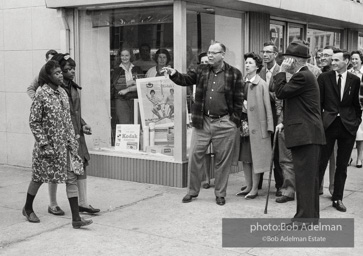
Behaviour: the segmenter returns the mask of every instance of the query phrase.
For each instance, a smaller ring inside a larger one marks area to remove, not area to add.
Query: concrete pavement
[[[321,218],[355,218],[355,248],[222,248],[222,218],[290,218],[295,214],[296,201],[280,204],[275,203],[274,182],[272,182],[268,214],[263,214],[267,190],[267,180],[264,181],[263,189],[259,191],[260,196],[253,200],[246,200],[233,195],[240,189],[244,179],[242,173],[231,174],[225,206],[216,205],[213,189],[202,189],[198,198],[191,203],[185,204],[180,202],[187,190],[169,187],[92,177],[88,177],[88,200],[94,207],[101,208],[101,214],[92,217],[94,224],[76,231],[71,225],[71,215],[64,184],[58,185],[58,203],[66,214],[60,217],[51,215],[47,212],[48,198],[47,184],[42,184],[34,203],[34,209],[41,221],[40,223],[29,223],[21,213],[31,175],[31,169],[0,165],[0,255],[158,255],[223,255],[227,256],[248,255],[359,255],[363,248],[363,210],[362,206],[363,182],[363,169],[358,169],[353,166],[348,168],[348,178],[346,184],[344,203],[348,209],[346,213],[339,212],[332,207],[328,190],[328,176],[325,180],[324,195],[320,197]]]

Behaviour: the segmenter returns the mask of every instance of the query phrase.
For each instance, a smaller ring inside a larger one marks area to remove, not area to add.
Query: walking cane
[[[267,210],[269,197],[271,181],[272,172],[274,160],[274,153],[276,145],[276,141],[278,136],[278,130],[276,130],[274,135],[272,151],[271,159],[270,164],[269,176],[268,187],[268,191],[267,195],[265,208],[264,213],[265,214],[267,214]]]

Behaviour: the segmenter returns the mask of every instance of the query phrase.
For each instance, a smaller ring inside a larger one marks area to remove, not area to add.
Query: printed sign
[[[137,151],[139,150],[140,136],[140,125],[119,124],[116,125],[115,147],[116,150],[128,150],[132,151],[136,150]]]

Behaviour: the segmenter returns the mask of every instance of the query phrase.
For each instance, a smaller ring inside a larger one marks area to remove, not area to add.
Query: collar
[[[271,69],[268,69],[266,65],[266,71],[268,71],[272,73],[273,73],[273,71],[275,68],[277,64],[276,61],[275,63]]]
[[[301,69],[308,66],[305,65],[301,67],[294,73],[296,73],[300,72]]]
[[[51,95],[54,94],[60,94],[60,92],[59,88],[61,88],[59,85],[58,88],[55,90],[51,88],[48,84],[44,84],[42,87],[43,90],[47,93]]]
[[[363,64],[361,68],[361,69],[357,71],[355,70],[354,69],[354,68],[349,69],[348,71],[354,74],[363,74]]]
[[[218,73],[222,71],[225,71],[225,64],[223,60],[221,68],[216,71],[215,71],[213,66],[211,64],[210,67],[210,71],[213,71],[214,73]]]
[[[348,70],[347,72],[347,70],[341,74],[342,78],[342,79],[346,79],[347,75]],[[339,74],[337,71],[336,72],[335,70],[335,75],[337,79]]]
[[[256,75],[249,80],[246,78],[246,82],[251,82],[252,84],[255,80],[257,75]]]
[[[125,71],[129,71],[135,66],[131,63],[130,62],[130,66],[129,70],[127,70],[126,66],[122,63],[118,66],[124,69]]]

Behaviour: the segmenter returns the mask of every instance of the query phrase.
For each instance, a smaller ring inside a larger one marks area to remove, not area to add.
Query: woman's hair
[[[50,61],[46,62],[45,66],[45,70],[46,74],[50,76],[52,74],[52,70],[54,70],[56,68],[60,67],[59,63],[58,62],[53,60],[48,60]]]
[[[257,54],[253,52],[248,53],[244,54],[244,59],[247,60],[247,58],[251,58],[255,60],[257,68],[258,68],[257,71],[258,74],[261,70],[263,66],[263,61],[261,57]]]
[[[167,63],[165,64],[167,64],[171,61],[171,57],[169,51],[166,49],[162,48],[162,49],[157,50],[157,52],[156,52],[154,57],[154,61],[157,63],[158,58],[160,54],[165,54],[167,58]]]
[[[130,62],[133,62],[135,58],[134,57],[133,50],[129,48],[121,48],[119,51],[119,56],[121,60],[121,52],[124,51],[128,51],[130,55]]]
[[[353,56],[353,54],[358,54],[363,65],[363,53],[361,51],[357,50],[351,52],[351,56]]]
[[[75,67],[76,65],[75,61],[71,58],[69,53],[61,54],[63,53],[59,53],[55,55],[54,55],[51,60],[57,61],[59,64],[62,70],[64,70],[65,65],[68,63],[71,67]]]
[[[206,52],[203,52],[199,54],[198,57],[198,64],[202,63],[201,62],[201,59],[206,56],[208,56]]]

